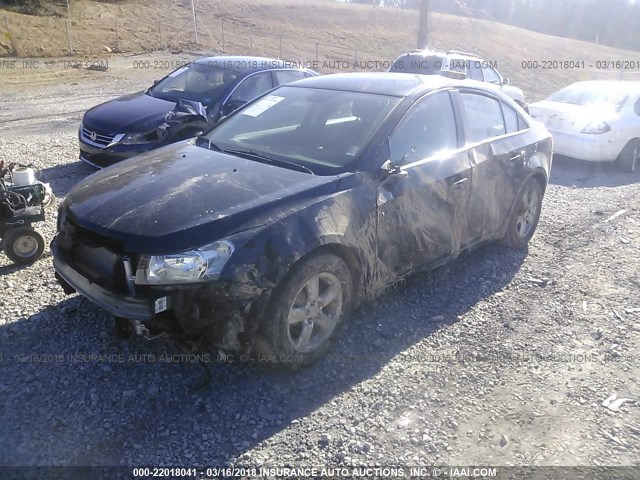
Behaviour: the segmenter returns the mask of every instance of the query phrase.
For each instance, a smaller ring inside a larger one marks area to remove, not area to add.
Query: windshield
[[[580,83],[576,83],[561,90],[550,96],[548,100],[556,102],[585,106],[603,108],[619,111],[624,104],[628,96],[626,91],[620,88],[600,84]]]
[[[294,87],[282,87],[241,110],[207,135],[206,139],[218,149],[235,154],[242,152],[250,158],[257,159],[259,155],[265,160],[269,159],[284,166],[298,165],[319,175],[331,175],[347,171],[356,161],[386,117],[397,104],[401,98],[374,94]]]
[[[212,106],[228,88],[235,83],[240,74],[234,71],[207,64],[192,63],[174,71],[151,88],[148,93],[154,97],[175,102],[180,99],[195,101],[199,102],[206,106]]]
[[[391,67],[389,71],[392,72],[407,73],[422,74],[437,74],[442,68],[445,57],[434,55],[430,56],[418,55],[404,55],[396,60]]]

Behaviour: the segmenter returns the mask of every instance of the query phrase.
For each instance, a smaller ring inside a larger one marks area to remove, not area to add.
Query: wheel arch
[[[500,236],[504,235],[508,227],[508,222],[512,215],[519,198],[528,182],[532,180],[538,182],[542,189],[543,195],[545,194],[548,183],[548,179],[546,173],[542,168],[538,168],[525,177],[519,186],[514,197],[512,204],[511,204],[507,215],[504,219],[500,232]]]
[[[362,296],[363,287],[362,276],[362,264],[355,251],[350,247],[334,239],[319,244],[310,249],[295,260],[286,273],[280,280],[276,288],[278,288],[288,280],[296,269],[310,258],[321,253],[329,253],[336,256],[345,262],[351,274],[351,278],[353,289],[353,294],[354,304],[358,304]]]

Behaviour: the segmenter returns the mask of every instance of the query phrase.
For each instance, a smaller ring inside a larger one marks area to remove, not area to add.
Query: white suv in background
[[[495,68],[493,64],[474,54],[452,50],[446,53],[427,50],[416,50],[409,53],[402,55],[395,60],[388,72],[399,72],[423,74],[445,74],[450,75],[455,72],[465,75],[469,79],[495,84],[498,88],[524,108],[526,104],[524,94],[522,90],[509,84],[508,78],[504,78]]]

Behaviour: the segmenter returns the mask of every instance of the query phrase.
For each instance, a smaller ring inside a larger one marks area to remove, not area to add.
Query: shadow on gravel
[[[96,172],[96,169],[81,161],[63,164],[40,170],[41,180],[50,184],[56,197],[64,197],[74,185],[88,176]]]
[[[551,174],[550,183],[556,185],[575,188],[616,187],[638,183],[640,183],[640,173],[632,174],[619,171],[616,166],[615,162],[588,162],[558,155],[555,155]]]
[[[2,276],[14,273],[25,267],[24,265],[18,265],[11,263],[7,265],[0,266],[0,276]],[[1,256],[4,253],[0,253]]]
[[[448,367],[427,358],[416,358],[408,349],[472,309],[481,300],[505,288],[520,268],[527,254],[491,245],[443,269],[415,276],[357,312],[328,356],[309,368],[299,371],[282,371],[254,363],[215,364],[213,353],[208,359],[214,379],[201,389],[193,388],[205,379],[205,369],[175,343],[161,339],[151,342],[140,339],[116,340],[111,317],[78,296],[48,307],[37,314],[0,327],[0,407],[2,426],[0,433],[0,465],[120,465],[163,465],[220,465],[243,454],[293,423],[301,422],[323,405],[378,373],[389,364],[409,372],[416,367],[415,381],[428,383],[428,371]],[[299,453],[317,446],[319,432],[311,431],[300,440]],[[353,414],[346,410],[342,414],[349,423]]]

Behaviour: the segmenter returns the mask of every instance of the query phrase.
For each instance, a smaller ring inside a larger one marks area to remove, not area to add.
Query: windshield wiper
[[[272,164],[279,164],[288,166],[294,169],[308,173],[312,175],[316,174],[309,168],[303,165],[297,163],[284,160],[276,159],[272,158],[256,152],[248,150],[242,150],[228,149],[223,151],[227,153],[234,155],[242,156]]]

